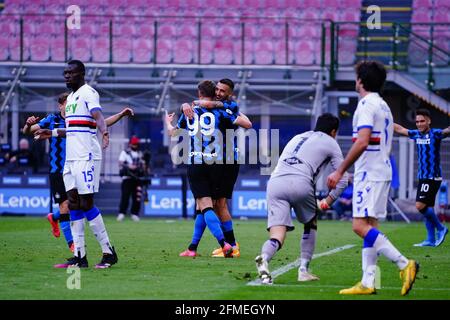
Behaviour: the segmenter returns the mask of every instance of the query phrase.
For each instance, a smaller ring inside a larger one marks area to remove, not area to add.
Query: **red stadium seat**
[[[351,22],[356,22],[360,21],[360,11],[352,10],[346,10],[342,12],[340,16],[340,21]]]
[[[31,38],[30,45],[30,60],[33,61],[48,61],[50,57],[50,47],[49,38],[44,36],[39,36],[41,37]]]
[[[153,21],[149,21],[147,22],[143,22],[136,25],[137,30],[137,34],[138,34],[140,38],[151,39],[153,39],[154,35],[154,25]]]
[[[339,0],[323,0],[322,4],[322,8],[325,9],[333,10],[335,11],[341,8],[341,1]]]
[[[176,35],[176,31],[175,27],[171,24],[165,23],[161,23],[163,24],[158,24],[158,31],[157,29],[158,38],[170,39],[175,37]]]
[[[437,8],[445,8],[450,9],[450,2],[447,0],[434,0],[434,7]]]
[[[450,23],[450,14],[449,10],[445,10],[446,9],[442,8],[443,10],[438,10],[438,11],[434,13],[433,22],[438,23]]]
[[[272,41],[265,41],[264,40],[256,42],[255,47],[255,63],[258,64],[272,64],[275,62],[274,53],[274,46]]]
[[[299,42],[295,44],[294,56],[295,58],[295,63],[299,65],[310,65],[314,64],[315,60],[314,49],[314,45],[312,41],[299,41]]]
[[[286,41],[284,40],[279,40],[274,42],[275,58],[275,64],[279,64],[282,65],[286,64],[286,53],[287,49],[289,52],[289,43],[288,41],[288,46],[286,49]],[[292,61],[293,56],[291,52],[288,55],[288,63],[289,65]]]
[[[352,8],[358,8],[358,13],[359,15],[359,10],[362,4],[362,0],[341,0],[341,8],[349,9]]]
[[[92,61],[95,62],[109,62],[110,58],[109,45],[109,38],[105,37],[94,39],[92,41]]]
[[[172,41],[164,39],[159,39],[157,42],[157,56],[156,63],[169,63],[173,62],[172,51]]]
[[[132,49],[132,41],[131,37],[127,37],[126,35],[123,37],[121,37],[113,39],[113,62],[122,63],[127,63],[131,61]]]
[[[177,31],[177,35],[180,39],[180,37],[184,39],[195,39],[199,36],[197,35],[198,31],[198,26],[190,19],[189,19],[179,27]]]
[[[186,64],[190,63],[194,63],[194,50],[196,50],[193,45],[192,41],[184,39],[180,39],[182,40],[176,40],[174,43],[174,63]]]
[[[133,40],[133,54],[132,58],[133,62],[138,63],[148,63],[152,62],[153,50],[153,40],[143,39],[144,38],[141,38]]]
[[[0,51],[0,61],[5,61],[9,59],[9,40],[7,35],[5,34],[0,33],[0,48],[2,48]]]
[[[215,62],[217,64],[226,64],[224,65],[232,64],[234,61],[234,47],[233,42],[228,40],[223,40],[225,41],[217,41],[214,48]]]
[[[415,9],[420,9],[418,8],[425,9],[432,8],[433,5],[432,0],[413,0],[412,7]]]
[[[313,0],[302,0],[304,1],[299,2],[299,6],[302,8],[306,8],[304,9],[310,8],[317,9],[317,10],[321,8],[321,1]]]
[[[215,37],[216,35],[216,29],[215,27],[210,25],[211,24],[202,24],[201,27],[201,35],[202,39],[210,39]]]
[[[65,37],[61,36],[60,37],[56,37],[51,39],[50,42],[50,60],[56,62],[62,62],[66,61],[65,52],[65,43],[64,38]]]
[[[411,21],[417,23],[421,23],[419,22],[426,23],[431,22],[431,14],[428,10],[424,9],[420,9],[422,10],[414,10],[412,14]]]
[[[201,43],[201,49],[200,56],[201,54],[201,59],[200,63],[203,64],[210,64],[214,62],[214,41],[208,39],[204,39]]]
[[[76,59],[87,62],[91,61],[91,39],[84,37],[77,37],[69,40],[69,55],[71,59]]]

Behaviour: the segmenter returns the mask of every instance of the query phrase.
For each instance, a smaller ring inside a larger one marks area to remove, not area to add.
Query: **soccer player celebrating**
[[[64,77],[68,88],[72,90],[67,98],[66,111],[66,159],[63,174],[64,184],[68,195],[71,220],[71,228],[75,249],[74,256],[67,261],[68,266],[88,267],[85,244],[84,219],[88,219],[89,225],[102,249],[103,255],[101,260],[95,268],[109,268],[118,261],[116,253],[110,242],[100,211],[94,204],[94,192],[98,192],[99,186],[102,151],[97,138],[97,127],[102,136],[102,146],[104,150],[109,145],[109,137],[106,125],[99,102],[99,94],[85,82],[85,66],[80,60],[70,60],[64,70]],[[59,134],[58,129],[54,129],[55,136]]]
[[[218,131],[224,138],[226,129],[232,124],[240,125],[247,128],[251,127],[251,123],[247,123],[243,118],[222,109],[217,109],[195,108],[195,113],[191,120],[187,118],[182,114],[175,128],[171,123],[175,114],[166,115],[166,124],[170,135],[174,136],[178,129],[187,129],[190,137],[190,147],[188,173],[188,178],[198,209],[194,226],[194,231],[193,240],[188,249],[180,254],[180,256],[197,256],[197,247],[206,225],[217,240],[222,249],[223,253],[225,257],[231,257],[233,252],[233,248],[225,239],[224,234],[221,228],[221,224],[213,208],[213,200],[222,197],[219,193],[221,181],[224,175],[224,171],[219,163],[223,162],[225,151],[219,143],[223,143],[221,139],[217,139]],[[198,86],[199,98],[202,100],[210,100],[214,99],[215,93],[215,82],[206,80],[201,82]]]
[[[417,210],[423,214],[425,218],[425,224],[427,232],[427,239],[420,243],[413,245],[418,247],[429,246],[434,247],[440,245],[445,239],[448,229],[439,220],[434,210],[435,198],[442,181],[442,172],[440,164],[440,144],[442,139],[450,136],[450,127],[443,129],[439,129],[431,128],[431,121],[430,112],[425,109],[418,109],[416,112],[416,122],[417,130],[409,130],[397,124],[393,124],[395,132],[403,136],[407,136],[416,142],[418,154],[418,175],[419,183],[417,188],[416,205]],[[437,230],[437,240],[435,234],[435,230]]]
[[[398,266],[403,284],[400,295],[406,295],[412,288],[420,265],[415,260],[409,260],[399,252],[383,233],[378,230],[378,219],[386,217],[387,203],[392,175],[392,170],[389,158],[393,134],[393,120],[391,111],[388,105],[379,95],[386,79],[386,70],[382,64],[374,61],[362,61],[356,65],[356,82],[355,89],[361,97],[353,118],[353,145],[339,168],[328,176],[327,183],[328,187],[333,189],[351,165],[355,162],[353,204],[353,218],[352,223],[353,231],[363,239],[362,260],[363,277],[361,281],[351,288],[341,290],[339,294],[372,294],[377,293],[374,286],[377,257],[380,253]]]
[[[300,266],[298,272],[298,281],[311,281],[320,279],[315,275],[311,274],[308,269],[315,247],[317,227],[317,207],[315,195],[315,184],[323,168],[330,162],[335,170],[341,163],[343,159],[342,152],[335,139],[339,125],[339,119],[332,114],[326,113],[318,118],[314,131],[310,131],[297,135],[288,142],[279,159],[276,167],[267,184],[268,228],[271,237],[263,244],[260,255],[255,258],[258,274],[263,284],[272,284],[272,277],[269,271],[268,264],[277,251],[281,249],[288,231],[295,230],[291,217],[291,209],[293,209],[299,222],[304,223],[304,232],[301,242]],[[327,209],[335,201],[346,187],[348,179],[346,175],[341,178],[336,190],[331,191],[326,198],[321,201],[319,205],[321,209]]]
[[[58,106],[59,112],[51,114],[39,121],[39,117],[29,116],[22,130],[23,134],[36,134],[35,138],[42,139],[50,139],[49,150],[50,179],[51,192],[55,203],[59,203],[59,211],[46,215],[52,227],[52,232],[55,237],[59,237],[60,233],[58,220],[67,243],[71,251],[74,252],[73,239],[70,227],[70,218],[67,193],[65,189],[63,177],[63,170],[65,162],[66,154],[65,123],[65,109],[67,97],[70,93],[61,93],[58,98]],[[125,116],[129,116],[134,114],[132,108],[124,108],[122,111],[106,119],[105,121],[108,127],[113,125]],[[52,129],[59,129],[61,135],[52,138]],[[65,265],[58,264],[54,267],[60,267]]]
[[[238,160],[239,155],[236,141],[233,141],[233,159],[226,159],[223,169],[226,172],[222,180],[220,189],[222,190],[223,196],[215,201],[214,208],[221,222],[221,227],[224,233],[226,241],[230,243],[233,247],[233,257],[240,257],[240,248],[235,238],[233,226],[232,218],[227,205],[227,200],[232,198],[233,191],[239,172],[239,165]],[[195,100],[192,104],[207,108],[222,108],[240,116],[248,123],[250,123],[249,119],[242,113],[239,110],[237,103],[232,99],[234,87],[234,82],[230,79],[224,78],[217,83],[215,91],[215,101],[203,100]],[[183,104],[182,108],[183,114],[189,119],[193,118],[194,109],[191,104]],[[212,257],[224,257],[221,248],[217,248],[212,253]],[[235,130],[239,126],[233,125],[227,129]]]

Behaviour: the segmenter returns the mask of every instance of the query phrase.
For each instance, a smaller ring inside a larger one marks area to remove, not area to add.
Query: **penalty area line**
[[[297,260],[286,265],[271,272],[272,278],[273,279],[289,271],[294,268],[298,268],[300,265],[300,259],[297,259]],[[325,256],[332,255],[348,249],[352,248],[356,246],[355,244],[348,244],[343,246],[335,248],[331,250],[316,254],[313,255],[312,260]],[[259,278],[254,280],[247,283],[247,285],[252,286],[258,286],[262,285],[261,281]]]

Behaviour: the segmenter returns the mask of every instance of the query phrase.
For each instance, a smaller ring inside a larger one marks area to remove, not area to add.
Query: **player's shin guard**
[[[301,250],[300,257],[300,270],[303,272],[308,272],[309,266],[309,264],[312,258],[315,249],[316,239],[317,230],[313,229],[305,229],[304,233],[301,240],[300,246]]]
[[[83,211],[79,210],[70,210],[70,216],[71,224],[70,222],[71,232],[73,236],[74,248],[74,256],[81,258],[86,256],[85,240],[84,227],[84,216]]]
[[[69,248],[73,241],[73,237],[71,232],[70,223],[70,214],[61,214],[59,222],[64,235],[64,236]]]
[[[382,254],[388,259],[397,265],[400,270],[404,269],[408,264],[408,259],[401,254],[393,245],[388,239],[385,235],[380,232],[375,228],[372,228],[368,234],[372,232],[373,237],[375,238],[373,246],[378,254]]]
[[[224,235],[222,230],[221,228],[221,224],[219,219],[213,210],[214,209],[210,207],[202,210],[202,212],[204,216],[206,224],[208,228],[217,240],[221,247],[223,247],[225,243]]]
[[[263,244],[261,251],[261,255],[264,259],[265,261],[269,262],[276,253],[282,246],[279,240],[273,238],[268,240]]]
[[[103,219],[98,208],[94,206],[94,207],[89,210],[84,212],[86,217],[89,222],[89,225],[96,238],[102,249],[102,253],[112,254],[111,245],[109,239]]]
[[[194,230],[191,244],[190,244],[188,249],[192,251],[196,251],[199,243],[202,237],[207,225],[206,224],[204,214],[199,210],[197,210],[196,215],[196,217],[194,225]]]
[[[221,223],[221,227],[223,231],[225,238],[226,242],[227,242],[233,246],[236,246],[236,242],[234,234],[232,219]]]

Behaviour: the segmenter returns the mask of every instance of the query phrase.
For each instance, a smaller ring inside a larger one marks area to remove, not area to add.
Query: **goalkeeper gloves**
[[[328,210],[330,209],[330,205],[327,203],[326,199],[319,200],[317,200],[317,205],[319,209],[323,211]]]

